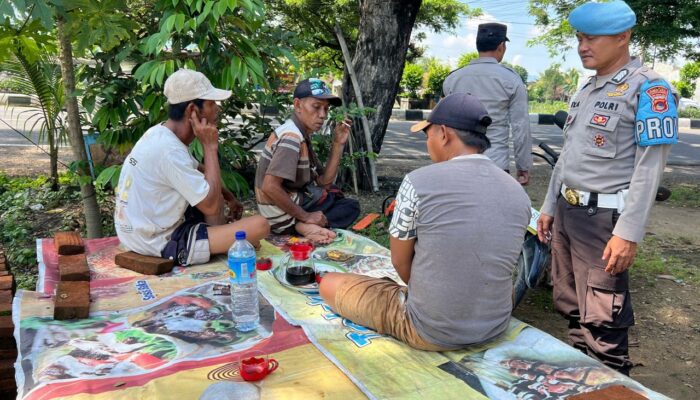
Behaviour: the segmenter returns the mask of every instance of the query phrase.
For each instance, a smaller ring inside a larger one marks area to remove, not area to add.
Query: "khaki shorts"
[[[379,333],[392,336],[420,350],[435,351],[453,350],[427,342],[418,334],[407,313],[405,305],[407,297],[407,288],[389,279],[381,279],[353,274],[345,274],[346,281],[337,289],[335,300],[335,311],[342,316],[356,323],[375,330]]]

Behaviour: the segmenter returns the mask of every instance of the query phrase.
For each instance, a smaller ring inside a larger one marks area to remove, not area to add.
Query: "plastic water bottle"
[[[238,331],[245,332],[256,329],[259,323],[259,308],[257,288],[256,263],[256,255],[254,247],[246,240],[246,234],[243,230],[235,233],[235,241],[229,250],[228,254],[229,276],[232,307],[233,321]]]

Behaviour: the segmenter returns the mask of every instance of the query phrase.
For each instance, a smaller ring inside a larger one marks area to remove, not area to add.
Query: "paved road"
[[[424,135],[414,136],[410,133],[409,128],[415,122],[392,120],[389,124],[381,152],[381,157],[402,158],[428,157]],[[681,128],[679,144],[673,146],[668,163],[670,165],[700,165],[700,129]],[[557,151],[560,151],[563,143],[562,131],[556,126],[531,124],[531,129],[534,147],[542,141]],[[542,152],[538,148],[536,151]]]
[[[416,136],[410,133],[409,128],[415,122],[392,120],[389,124],[381,152],[381,157],[397,159],[406,158],[428,158],[423,135]],[[31,116],[35,111],[25,108],[8,108],[0,106],[0,147],[33,147],[28,141],[9,128],[3,121],[6,121],[19,130],[30,127],[33,120]],[[700,165],[700,130],[681,128],[680,143],[673,147],[669,160],[669,165]],[[541,142],[546,143],[556,150],[560,151],[563,141],[562,131],[557,127],[552,125],[543,125],[531,124],[534,146]],[[29,136],[36,142],[38,137],[34,134]]]

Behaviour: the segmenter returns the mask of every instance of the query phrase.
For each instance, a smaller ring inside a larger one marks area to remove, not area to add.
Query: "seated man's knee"
[[[269,235],[270,231],[270,225],[266,218],[259,215],[253,215],[255,216],[248,217],[247,220],[249,227],[249,235],[253,237],[258,240],[263,239]]]
[[[320,283],[319,288],[319,295],[323,298],[324,302],[333,308],[335,305],[335,297],[338,287],[343,279],[343,274],[330,272],[324,275]]]

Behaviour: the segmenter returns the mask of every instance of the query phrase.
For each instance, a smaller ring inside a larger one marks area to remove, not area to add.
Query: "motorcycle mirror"
[[[568,117],[568,112],[562,110],[558,110],[554,115],[554,122],[559,128],[563,130],[566,123],[566,121]]]

